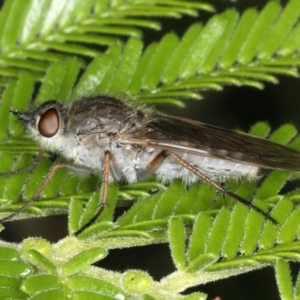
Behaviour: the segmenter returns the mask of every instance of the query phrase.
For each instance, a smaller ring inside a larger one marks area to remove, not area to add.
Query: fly
[[[23,112],[10,110],[24,125],[34,139],[46,150],[55,152],[73,161],[73,163],[59,162],[52,167],[30,201],[18,210],[0,221],[2,223],[6,222],[38,200],[42,191],[58,169],[65,168],[87,175],[92,174],[103,175],[103,186],[102,205],[91,220],[79,230],[77,234],[94,222],[103,212],[107,201],[108,183],[114,181],[118,182],[123,181],[130,183],[144,180],[154,174],[163,182],[169,182],[176,178],[181,178],[186,184],[191,184],[199,179],[208,183],[222,193],[246,205],[277,225],[277,222],[267,213],[253,205],[248,201],[222,187],[218,182],[224,179],[244,178],[253,179],[257,178],[261,168],[288,170],[295,171],[300,169],[300,152],[264,139],[213,126],[196,121],[179,117],[155,113],[143,106],[133,106],[111,97],[97,96],[79,100],[69,104],[63,104],[53,100],[45,102],[40,107]],[[32,165],[1,176],[10,175],[26,170],[40,160],[43,152],[41,152]]]

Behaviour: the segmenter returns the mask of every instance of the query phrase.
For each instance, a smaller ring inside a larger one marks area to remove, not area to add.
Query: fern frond
[[[2,95],[0,110],[0,174],[16,170],[30,163],[39,150],[36,144],[25,135],[22,127],[9,112],[10,107],[23,111],[31,105],[38,105],[50,99],[71,100],[80,98],[86,95],[103,94],[143,103],[184,105],[183,98],[201,99],[200,91],[208,89],[220,90],[226,85],[247,85],[262,89],[264,82],[277,83],[277,75],[299,76],[294,66],[299,66],[300,3],[296,0],[290,0],[284,8],[274,1],[267,3],[263,10],[249,9],[240,15],[233,9],[214,16],[205,24],[192,24],[181,38],[173,33],[165,34],[162,39],[145,47],[141,38],[143,28],[159,29],[160,25],[154,17],[178,17],[184,15],[195,16],[198,10],[212,11],[212,6],[198,1],[168,0],[94,1],[22,1],[6,1],[0,14],[0,91]],[[138,299],[204,299],[206,295],[199,293],[184,296],[177,294],[192,286],[271,265],[276,265],[276,277],[282,297],[291,298],[293,293],[287,260],[299,261],[299,188],[283,196],[280,191],[292,174],[284,171],[272,171],[258,182],[227,182],[225,188],[247,199],[277,220],[279,225],[275,226],[253,211],[227,197],[220,195],[207,184],[199,183],[188,189],[179,181],[175,181],[169,186],[151,182],[119,187],[113,185],[109,186],[108,205],[99,219],[77,237],[70,236],[53,245],[43,239],[31,238],[17,245],[0,241],[0,294],[8,298],[22,299],[29,298],[103,298],[112,299],[119,297]],[[41,199],[19,215],[19,219],[64,213],[69,210],[69,233],[76,232],[89,222],[101,205],[101,180],[95,176],[84,178],[73,177],[65,170],[59,170],[41,194]],[[169,243],[173,262],[176,270],[160,281],[154,281],[147,273],[135,270],[118,273],[91,266],[95,262],[103,259],[111,249],[162,243]],[[1,218],[21,207],[30,199],[53,163],[62,160],[47,153],[37,167],[30,171],[7,177],[0,175],[0,214]],[[272,141],[300,150],[300,139],[294,126],[288,124],[281,127],[269,137]],[[138,200],[121,216],[115,219],[114,212],[120,199],[124,202]],[[268,138],[270,128],[264,122],[254,126],[249,133]],[[295,287],[294,297],[299,296],[299,279]]]
[[[238,19],[238,14],[231,9],[220,15],[215,15],[204,27],[198,24],[192,25],[186,32],[181,41],[175,33],[166,34],[160,42],[151,44],[144,50],[140,39],[131,38],[122,50],[117,46],[113,46],[106,55],[98,56],[90,65],[75,88],[72,96],[73,100],[86,94],[103,92],[113,94],[127,93],[135,100],[145,103],[154,104],[170,103],[180,105],[184,105],[179,99],[184,98],[201,99],[199,90],[210,89],[221,90],[223,85],[248,85],[259,88],[263,88],[263,81],[277,83],[276,74],[299,76],[294,66],[299,64],[298,47],[293,47],[293,52],[286,55],[287,51],[280,51],[276,48],[268,59],[264,53],[268,47],[268,35],[259,35],[260,40],[254,39],[253,34],[257,27],[261,30],[261,24],[265,24],[268,16],[278,4],[271,1],[260,14],[252,9],[247,11]],[[290,10],[297,11],[298,1],[290,1],[283,12],[274,22],[269,24],[268,33],[278,23],[285,21]],[[296,35],[293,31],[297,31],[296,20],[283,39],[281,47],[287,47],[285,41],[288,37]],[[251,52],[255,42],[256,47],[254,53]]]
[[[92,57],[99,55],[102,51],[93,49],[93,45],[100,45],[109,46],[121,41],[120,36],[141,36],[140,28],[160,29],[160,23],[149,18],[154,17],[179,17],[183,15],[197,15],[198,10],[212,11],[213,7],[209,4],[192,2],[177,1],[106,1],[40,1],[36,3],[30,0],[20,5],[19,1],[5,1],[0,14],[0,47],[2,51],[0,55],[2,70],[0,74],[4,76],[17,77],[19,70],[27,70],[33,72],[39,78],[45,73],[50,62],[63,61],[72,56],[77,55]],[[81,65],[86,64],[81,59]]]
[[[150,89],[154,95],[161,99],[160,93],[164,92],[165,98],[168,91],[180,92],[184,90],[221,89],[223,84],[248,85],[262,88],[262,81],[276,82],[275,73],[293,76],[299,75],[293,66],[298,65],[299,60],[297,52],[296,40],[288,52],[286,48],[291,44],[287,41],[296,35],[300,10],[298,1],[290,1],[281,14],[265,28],[267,21],[271,21],[269,17],[275,6],[277,10],[281,9],[277,3],[271,1],[260,14],[254,9],[247,10],[238,21],[238,14],[232,10],[227,11],[223,14],[214,16],[204,27],[197,24],[191,26],[180,42],[174,34],[167,35],[158,45],[151,45],[145,52],[149,66],[147,71],[139,77],[140,86],[135,80],[134,89],[129,86],[129,91],[133,94],[142,88],[144,90]],[[284,35],[276,29],[283,24],[291,24],[283,29]],[[275,40],[276,47],[270,42],[271,38]],[[267,34],[254,34],[258,31],[263,31]],[[158,70],[153,78],[152,72],[153,69]],[[169,43],[169,50],[165,49]],[[288,17],[291,12],[292,16]]]
[[[142,289],[142,293],[147,293],[153,297],[166,293],[170,293],[170,298],[192,286],[239,274],[274,264],[282,259],[300,261],[299,250],[300,245],[297,239],[297,228],[289,221],[299,217],[299,208],[290,213],[286,211],[287,204],[292,202],[283,198],[272,212],[273,216],[288,213],[286,221],[278,226],[264,221],[262,217],[253,212],[249,212],[243,205],[237,204],[231,213],[227,208],[221,209],[214,218],[205,212],[198,214],[193,220],[175,215],[165,223],[164,228],[157,222],[156,227],[135,229],[129,226],[107,222],[98,223],[97,231],[91,227],[86,232],[81,234],[80,238],[68,237],[62,242],[52,245],[41,239],[33,239],[24,241],[22,246],[23,258],[21,259],[18,251],[8,248],[3,244],[0,249],[2,259],[0,273],[4,279],[2,284],[7,286],[7,277],[18,279],[26,273],[27,278],[22,285],[22,291],[31,295],[38,293],[48,294],[49,285],[63,295],[68,291],[74,293],[79,289],[83,292],[88,291],[88,287],[84,284],[71,284],[76,277],[87,276],[86,285],[89,279],[95,282],[94,288],[88,292],[101,293],[110,293],[115,289],[121,289],[122,293],[133,293],[119,280],[128,273],[112,273],[103,269],[96,269],[90,266],[93,262],[101,260],[108,254],[109,250],[121,245],[125,246],[144,245],[156,242],[169,241],[172,255],[176,270],[160,281],[154,283],[148,274],[135,274],[138,280],[150,280],[146,290]],[[41,283],[44,275],[49,281],[47,288]],[[282,289],[283,282],[290,282],[287,278],[281,277],[279,283]],[[103,285],[109,277],[110,283],[105,287]],[[19,290],[18,284],[13,290]],[[84,244],[85,251],[80,251]],[[186,241],[189,236],[187,248]],[[107,279],[101,284],[103,278]],[[292,228],[293,234],[289,233]],[[138,223],[133,224],[138,227]],[[283,271],[278,269],[278,273]]]
[[[223,84],[248,85],[262,88],[262,81],[277,82],[273,74],[281,74],[297,76],[297,72],[290,66],[299,64],[297,39],[299,11],[298,2],[294,0],[289,2],[280,15],[280,5],[275,2],[269,2],[261,13],[253,9],[249,9],[239,18],[235,11],[229,10],[222,14],[214,16],[204,27],[195,24],[188,30],[181,41],[175,34],[167,34],[160,43],[151,45],[146,49],[143,55],[139,58],[141,45],[129,46],[133,53],[128,61],[136,64],[131,68],[126,68],[132,71],[129,77],[122,76],[123,80],[131,81],[130,85],[123,83],[122,88],[129,93],[134,95],[142,90],[146,92],[151,91],[151,98],[162,99],[160,93],[172,90],[174,92],[183,93],[187,89],[221,89]],[[72,45],[57,41],[74,40],[82,44],[92,37],[79,35],[76,38],[76,31],[81,30],[80,26],[76,26],[68,19],[60,18],[60,22],[56,26],[63,29],[63,34],[56,31],[54,35],[35,42],[39,49],[51,48],[60,52],[99,57],[100,52],[78,44]],[[38,52],[34,46],[30,45],[30,50],[26,49],[24,53],[20,54],[23,50],[18,50],[18,54],[4,56],[2,60],[8,73],[10,67],[26,68],[36,72],[45,72],[48,64],[36,60],[45,59],[42,54],[38,59]],[[83,18],[91,16],[86,6],[75,20],[83,20],[89,24],[95,22]],[[124,15],[131,6],[125,7],[116,5],[109,8],[115,13],[120,9]],[[41,30],[39,37],[43,37],[44,32],[48,34],[49,29],[53,30],[55,22],[53,21],[52,27],[48,24],[45,31]],[[28,51],[32,51],[35,56],[35,61],[23,61],[29,55]],[[120,91],[117,79],[111,87],[111,92]],[[70,17],[82,7],[68,7],[72,11]],[[106,16],[110,15],[104,8],[108,9],[105,5],[100,8]],[[16,29],[15,37],[10,36],[9,39],[15,39],[21,33]],[[60,55],[53,59],[61,61],[65,56]],[[15,15],[11,4],[12,13],[6,15],[7,19],[10,14]],[[28,29],[24,28],[28,36],[34,36],[33,34],[29,35]],[[108,30],[107,34],[112,34],[114,30]],[[24,40],[20,40],[21,45],[26,44]],[[7,42],[5,32],[3,42]],[[165,94],[163,98],[173,98]],[[132,6],[141,4],[132,2]],[[158,4],[158,10],[164,8]],[[38,30],[33,25],[31,30]],[[28,18],[24,9],[25,19]],[[138,71],[143,69],[143,75]],[[96,39],[89,42],[96,43]],[[4,7],[3,12],[9,9]],[[128,55],[125,50],[125,59]],[[143,67],[147,62],[147,68]],[[150,96],[146,94],[143,98]],[[104,90],[100,88],[96,90]]]

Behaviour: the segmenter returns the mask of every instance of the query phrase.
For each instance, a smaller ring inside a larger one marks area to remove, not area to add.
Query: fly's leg
[[[30,170],[29,174],[31,174],[38,165],[40,162],[45,152],[46,151],[42,149],[38,154],[33,160],[31,163],[25,166],[14,171],[9,172],[5,173],[0,173],[0,177],[8,177],[19,174],[28,170]],[[0,223],[4,223],[7,220],[11,219],[9,215],[8,217],[3,219],[4,221],[0,220]],[[19,200],[23,199],[22,198],[23,188],[19,196]],[[29,177],[28,175],[25,182],[26,185],[27,180],[28,182]]]
[[[90,221],[75,233],[75,236],[79,234],[97,220],[104,210],[107,205],[107,196],[108,192],[109,176],[110,168],[112,161],[112,154],[108,151],[106,151],[105,154],[104,163],[103,184],[103,190],[101,207],[100,208]],[[160,153],[150,162],[150,163],[147,167],[145,173],[142,175],[148,176],[152,174],[156,171],[163,161],[167,156],[164,151]]]
[[[229,197],[238,201],[249,208],[253,209],[254,210],[276,225],[278,225],[278,222],[274,219],[267,213],[255,206],[250,202],[231,192],[227,190],[219,184],[218,184],[202,173],[197,169],[186,161],[181,158],[175,154],[167,150],[166,150],[164,155],[168,155],[184,167],[196,175],[201,179],[206,182],[212,186],[217,190],[223,194],[229,196]]]
[[[41,193],[48,183],[52,178],[58,169],[62,168],[66,168],[82,174],[91,174],[92,170],[83,166],[80,166],[61,162],[63,163],[58,163],[52,167],[35,193],[31,199],[23,206],[19,209],[8,216],[0,220],[0,225],[10,220],[17,215],[22,212],[38,200]],[[109,179],[109,171],[112,158],[111,153],[107,151],[105,154],[104,165],[104,176],[103,191],[101,207],[91,220],[78,231],[74,234],[76,235],[83,231],[86,228],[92,224],[101,214],[105,208],[107,204],[108,185]],[[17,174],[35,166],[40,160],[44,152],[45,151],[41,151],[33,163],[20,169],[16,171],[3,174],[6,176]]]
[[[91,170],[85,167],[81,166],[79,166],[61,162],[54,165],[48,173],[39,187],[31,199],[23,206],[19,209],[8,216],[7,217],[0,220],[0,224],[2,224],[12,219],[12,218],[20,213],[33,204],[38,200],[41,193],[45,187],[54,175],[57,170],[61,168],[66,168],[72,170],[76,172],[87,174],[92,174]]]
[[[112,154],[108,151],[105,152],[104,165],[103,184],[103,194],[101,206],[102,206],[102,211],[100,207],[100,209],[97,213],[95,217],[96,217],[96,219],[100,216],[104,209],[107,204],[108,187],[109,183],[109,175],[110,167],[112,160]]]
[[[42,157],[45,152],[45,150],[41,150],[38,154],[34,159],[33,162],[17,170],[5,173],[0,173],[0,177],[7,177],[11,176],[16,175],[25,171],[29,169],[33,169],[38,165],[41,160]]]
[[[105,152],[104,162],[103,181],[103,188],[102,201],[99,209],[92,219],[76,232],[75,235],[79,234],[97,220],[104,210],[107,205],[107,200],[109,181],[109,177],[110,167],[112,160],[112,154],[108,151]]]
[[[167,155],[166,151],[162,151],[148,164],[145,170],[139,177],[141,179],[146,178],[150,176],[156,172],[158,168],[159,168],[165,159],[168,155]]]

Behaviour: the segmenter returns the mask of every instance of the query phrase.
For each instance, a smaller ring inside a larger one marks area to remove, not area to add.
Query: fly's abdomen
[[[227,181],[232,179],[236,180],[244,178],[250,180],[257,179],[260,168],[256,166],[239,163],[232,161],[212,158],[188,154],[183,154],[177,153],[177,155],[201,172],[203,174],[213,180],[222,181]],[[176,178],[182,178],[184,182],[188,183],[192,183],[200,179],[199,177],[177,162],[171,157],[167,157],[161,165],[156,172],[157,176],[164,182],[169,182]]]

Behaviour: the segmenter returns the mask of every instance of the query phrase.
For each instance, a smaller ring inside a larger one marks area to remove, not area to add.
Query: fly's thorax
[[[97,98],[88,98],[84,100],[75,102],[70,106],[69,113],[69,123],[68,121],[69,130],[75,134],[81,135],[95,133],[103,133],[101,134],[114,133],[119,132],[122,126],[122,124],[129,108],[119,101],[115,101],[114,99],[107,98],[103,99],[101,97]]]
[[[151,109],[138,105],[128,105],[121,101],[114,98],[98,96],[100,97],[94,97],[82,99],[73,103],[69,106],[68,123],[69,131],[79,135],[84,134],[99,133],[103,136],[116,133],[131,132],[144,127],[150,121],[152,113]]]
[[[105,153],[105,151],[109,150],[110,146],[110,139],[107,137],[101,138],[100,134],[83,134],[81,135],[75,135],[76,143],[74,152],[74,156],[69,158],[72,158],[76,164],[84,165],[86,167],[91,169],[95,173],[101,173],[103,170],[103,164]]]

